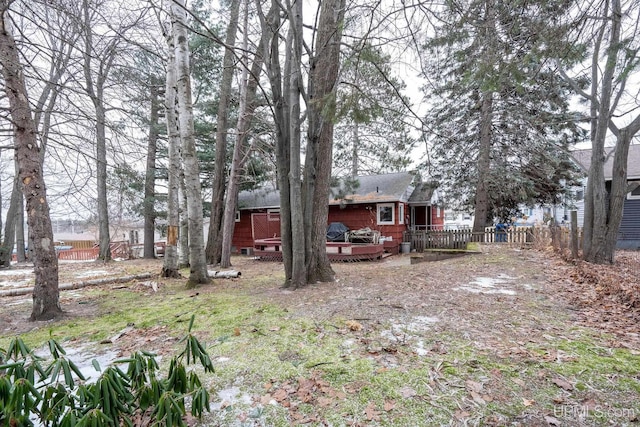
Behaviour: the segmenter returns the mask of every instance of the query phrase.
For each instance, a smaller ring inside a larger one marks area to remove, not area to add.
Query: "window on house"
[[[471,214],[467,213],[464,213],[463,216],[463,220],[470,220],[471,218]]]
[[[235,222],[240,222],[240,211],[236,211],[235,218]]]
[[[377,224],[384,225],[395,224],[394,211],[394,203],[388,203],[386,204],[377,204]]]
[[[584,190],[582,189],[578,190],[577,190],[575,194],[575,200],[578,201],[583,200],[584,198]]]
[[[454,213],[450,212],[449,213],[445,213],[445,220],[450,221],[452,221],[456,219],[456,215]]]
[[[633,200],[636,199],[640,199],[640,186],[638,186],[632,191],[627,194],[627,199]]]
[[[278,209],[268,209],[267,212],[267,220],[270,221],[279,221],[280,219],[280,210]]]
[[[405,207],[403,203],[400,203],[399,206],[399,218],[398,220],[399,224],[404,224],[404,209]]]

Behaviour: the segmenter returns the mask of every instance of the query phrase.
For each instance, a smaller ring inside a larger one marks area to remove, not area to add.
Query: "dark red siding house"
[[[379,232],[385,251],[397,254],[404,230],[419,229],[441,228],[444,222],[444,211],[437,206],[437,192],[435,187],[428,183],[413,185],[413,175],[406,173],[391,174],[363,176],[357,178],[359,185],[353,190],[334,188],[328,200],[329,206],[328,223],[339,222],[345,224],[351,231],[368,228]],[[272,188],[263,188],[252,191],[244,191],[239,194],[238,211],[233,239],[233,250],[237,253],[251,253],[255,240],[280,237],[279,206],[279,191]]]

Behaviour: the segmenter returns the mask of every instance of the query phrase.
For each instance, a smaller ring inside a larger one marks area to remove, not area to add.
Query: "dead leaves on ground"
[[[328,408],[334,406],[340,401],[346,399],[347,395],[344,391],[340,391],[331,387],[327,381],[321,378],[319,371],[313,371],[309,378],[299,377],[297,382],[287,381],[279,385],[272,383],[268,383],[264,386],[266,393],[260,398],[260,402],[264,405],[274,401],[288,409],[295,424],[303,424],[316,421],[318,417],[316,413],[304,413],[299,410],[300,404],[309,404],[314,407],[323,408]]]
[[[273,382],[266,383],[263,387],[266,393],[260,397],[260,404],[267,405],[274,402],[288,409],[293,425],[299,425],[316,422],[322,419],[319,412],[325,409],[335,408],[350,395],[358,394],[365,384],[356,382],[346,385],[344,390],[338,390],[330,386],[327,380],[321,379],[321,371],[313,371],[309,378],[301,377],[294,381],[286,381],[280,384]],[[373,402],[369,402],[361,415],[368,422],[379,421],[384,413],[388,413],[396,409],[396,401],[392,399],[386,399],[381,407]],[[415,395],[415,390],[412,395],[401,391],[401,395],[406,398]],[[309,408],[314,408],[310,413]],[[303,408],[304,403],[308,405]]]
[[[575,261],[571,264],[559,263],[551,274],[552,283],[560,286],[559,290],[571,302],[580,308],[580,321],[592,327],[596,327],[615,334],[620,338],[620,342],[611,344],[615,347],[635,347],[640,345],[640,335],[637,331],[637,325],[640,320],[640,282],[637,277],[640,266],[640,254],[636,252],[619,251],[614,265],[602,265],[592,264],[579,260]]]

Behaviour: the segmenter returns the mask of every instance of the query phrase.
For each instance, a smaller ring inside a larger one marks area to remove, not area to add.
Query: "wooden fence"
[[[58,259],[63,260],[82,261],[97,260],[99,253],[99,247],[95,246],[91,248],[82,248],[78,249],[62,250],[58,252]],[[132,254],[131,247],[128,242],[124,241],[120,242],[110,242],[111,256],[113,259],[117,258],[130,259]]]
[[[494,227],[487,227],[484,232],[474,232],[470,229],[454,230],[428,230],[406,231],[403,238],[403,242],[410,242],[412,251],[421,252],[428,249],[465,249],[468,243],[474,242],[511,244],[521,246],[530,246],[537,245],[546,246],[550,245],[566,248],[570,247],[570,230],[566,227],[512,227],[506,230],[498,230]]]

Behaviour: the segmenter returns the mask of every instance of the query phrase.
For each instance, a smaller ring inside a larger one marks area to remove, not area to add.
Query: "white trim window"
[[[240,217],[240,212],[238,209],[235,214],[235,222],[240,222],[241,216]]]
[[[267,220],[270,221],[279,221],[280,219],[280,209],[267,209]]]
[[[632,191],[628,193],[627,194],[627,199],[630,200],[640,200],[640,186],[638,186]]]
[[[377,225],[395,225],[395,203],[382,203],[377,205]]]
[[[398,217],[399,215],[398,222],[400,224],[404,224],[405,208],[405,207],[404,203],[400,203],[398,207],[399,210],[397,211],[399,212]]]

